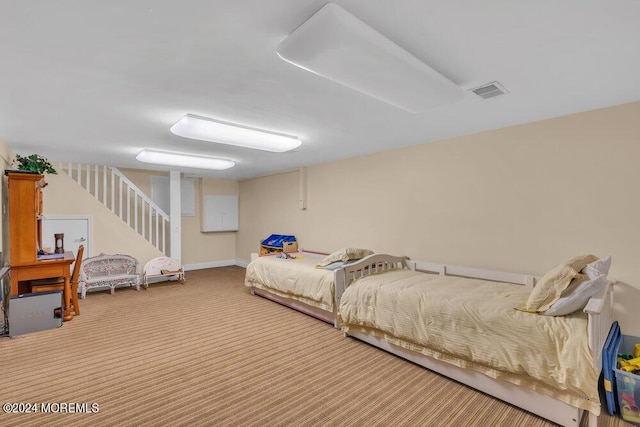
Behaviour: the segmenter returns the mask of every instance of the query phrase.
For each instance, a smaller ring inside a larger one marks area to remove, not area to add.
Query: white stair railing
[[[170,225],[169,216],[134,184],[116,168],[96,165],[89,165],[66,163],[59,163],[58,170],[65,172],[121,219],[168,257],[167,238],[167,231]]]

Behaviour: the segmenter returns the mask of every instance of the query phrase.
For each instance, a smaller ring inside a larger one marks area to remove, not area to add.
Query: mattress
[[[294,253],[295,259],[279,258],[275,256],[269,256],[259,257],[249,263],[246,270],[245,281],[246,286],[268,291],[279,296],[292,299],[326,311],[333,312],[335,288],[334,277],[335,272],[315,267],[327,255],[322,255],[307,253]]]
[[[396,270],[361,278],[352,283],[343,294],[338,313],[343,330],[347,332],[352,329],[382,337],[391,343],[464,368],[474,369],[491,377],[527,387],[556,398],[576,407],[599,414],[600,406],[597,384],[598,371],[588,346],[587,315],[579,311],[569,316],[553,317],[517,311],[513,307],[527,298],[530,288],[518,285],[449,276],[431,275],[408,270]]]

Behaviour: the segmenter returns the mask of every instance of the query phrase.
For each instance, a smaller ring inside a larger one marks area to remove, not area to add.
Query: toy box
[[[615,384],[617,392],[618,404],[621,416],[626,421],[640,426],[640,375],[624,371],[618,368],[617,363],[614,369],[615,377]],[[622,335],[618,347],[617,354],[634,354],[635,345],[640,343],[640,337]]]
[[[298,248],[297,242],[295,236],[291,235],[285,235],[273,234],[261,241],[260,248],[260,255],[264,255],[272,253],[281,252],[296,252]]]
[[[614,415],[617,413],[616,398],[616,380],[614,370],[616,368],[617,358],[617,353],[621,338],[620,326],[618,322],[614,321],[611,327],[603,348],[602,352],[603,382],[606,404],[609,415]]]

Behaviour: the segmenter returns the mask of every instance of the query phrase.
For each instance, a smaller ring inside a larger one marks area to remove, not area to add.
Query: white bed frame
[[[268,290],[251,287],[251,293],[265,298],[333,325],[335,328],[339,329],[337,310],[341,296],[345,288],[345,275],[342,269],[334,270],[335,297],[333,311],[327,311],[304,303],[300,301],[271,293]],[[409,268],[406,257],[398,258],[396,262],[392,262],[386,257],[382,260],[378,260],[377,255],[371,255],[362,259],[358,264],[364,267],[365,271],[372,267],[372,271],[381,272],[388,269],[397,268]],[[298,250],[298,253],[309,253],[318,254],[318,252]],[[251,261],[260,256],[256,253],[251,253]]]
[[[367,333],[351,331],[344,336],[351,336],[418,364],[530,412],[564,426],[579,426],[585,411],[533,390],[504,381],[495,379],[473,370],[461,368],[414,351],[408,350]],[[536,279],[534,276],[433,263],[409,261],[405,258],[382,255],[375,255],[342,269],[343,273],[340,278],[340,297],[349,284],[358,278],[377,272],[376,268],[371,268],[371,263],[378,263],[382,266],[393,265],[406,265],[413,270],[442,275],[448,275],[519,284],[533,288]],[[588,315],[589,346],[599,371],[602,367],[602,349],[612,323],[613,297],[613,282],[609,282],[607,288],[590,300],[584,310]],[[589,427],[597,427],[597,415],[589,411]],[[337,303],[338,299],[338,282],[336,287]]]
[[[334,304],[333,311],[329,311],[303,303],[303,302],[271,293],[267,290],[254,287],[250,287],[251,295],[257,295],[275,302],[302,313],[318,319],[333,325],[335,328],[339,328],[337,321],[337,305]],[[343,273],[337,269],[334,273],[334,281],[336,276],[340,276],[342,279]],[[306,251],[301,249],[296,252],[299,253],[306,253],[319,254],[318,252]],[[260,255],[256,253],[251,253],[251,261],[258,258]],[[265,256],[276,256],[276,253]],[[345,281],[341,280],[341,284]]]
[[[267,290],[252,287],[250,292],[254,295],[257,295],[275,302],[295,310],[333,325],[335,328],[339,328],[337,321],[336,308],[331,312],[303,303],[303,302],[273,294]]]

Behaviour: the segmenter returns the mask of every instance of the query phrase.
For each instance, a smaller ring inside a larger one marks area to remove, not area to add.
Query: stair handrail
[[[115,167],[107,167],[111,170],[119,177],[119,179],[132,189],[135,193],[151,207],[160,215],[162,216],[165,221],[169,221],[169,215],[159,206],[154,202],[141,190],[120,171]]]

